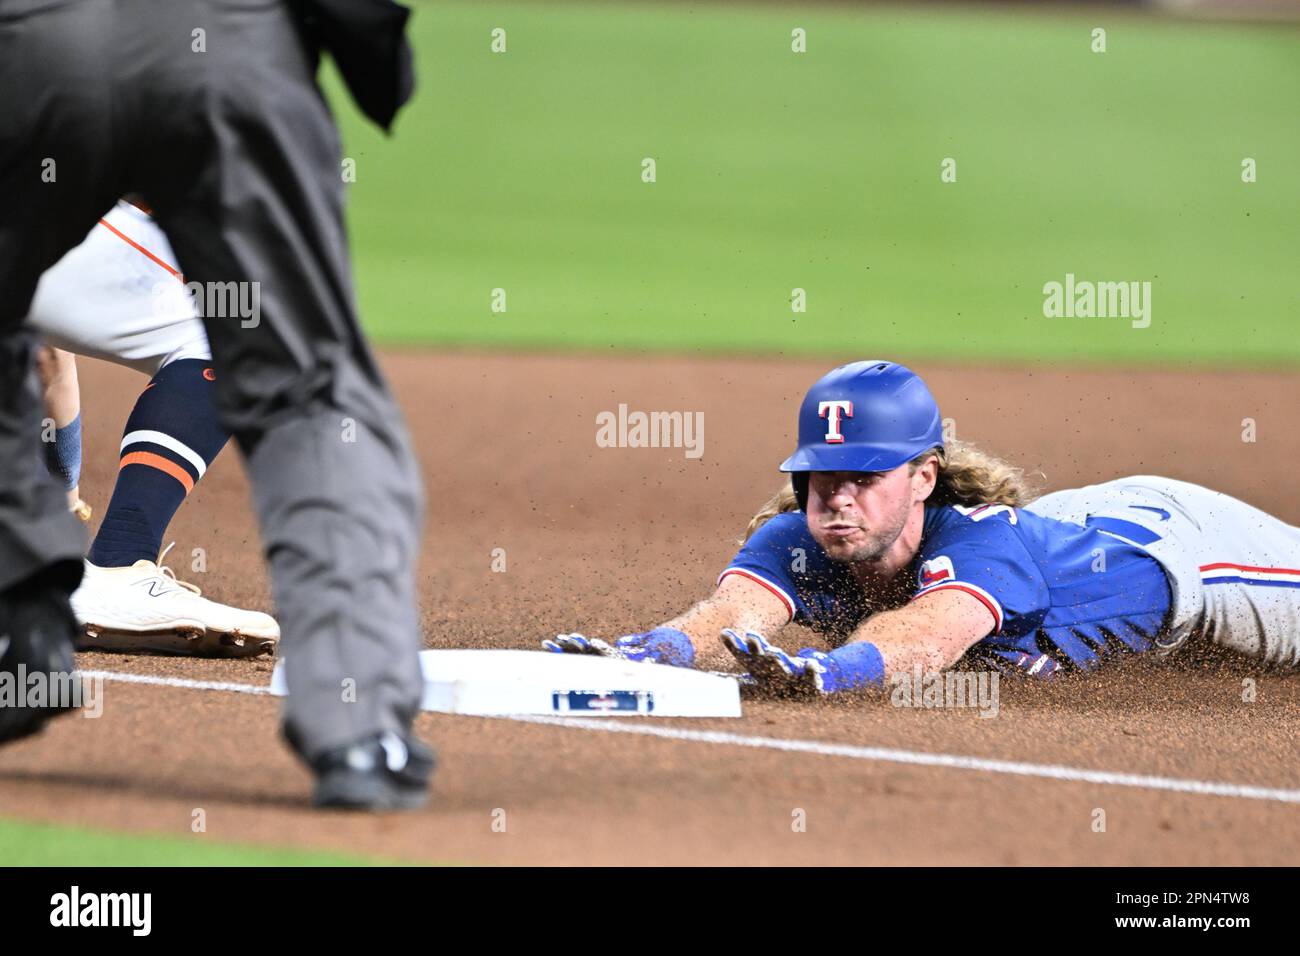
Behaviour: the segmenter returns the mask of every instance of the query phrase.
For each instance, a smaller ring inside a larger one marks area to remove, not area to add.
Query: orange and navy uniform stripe
[[[119,470],[134,466],[141,466],[153,468],[170,476],[180,483],[187,495],[207,470],[207,462],[199,454],[172,436],[160,432],[146,431],[132,431],[125,435],[122,442]]]

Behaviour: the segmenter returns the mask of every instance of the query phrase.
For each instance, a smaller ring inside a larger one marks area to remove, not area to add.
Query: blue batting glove
[[[807,649],[799,655],[793,656],[770,642],[761,634],[751,631],[741,632],[735,629],[725,629],[720,636],[724,645],[760,687],[777,692],[803,692],[826,693],[822,686],[822,678],[826,666],[818,656],[820,652]]]
[[[721,632],[724,645],[748,671],[759,687],[780,693],[810,693],[824,695],[884,686],[885,665],[880,651],[872,643],[854,642],[829,653],[806,647],[792,656],[756,632],[728,629]]]
[[[811,648],[803,648],[796,654],[796,659],[806,661],[806,670],[805,681],[819,694],[829,694],[843,689],[835,679],[838,669],[830,654]]]
[[[859,690],[872,687],[884,688],[885,667],[883,657],[876,646],[867,642],[853,642],[828,653],[810,648],[803,648],[798,653],[798,658],[807,660],[810,668],[814,671],[812,682],[818,693],[825,694]]]
[[[612,647],[605,641],[598,639],[588,639],[579,633],[557,635],[554,640],[543,640],[542,645],[543,649],[558,653],[585,654],[597,656],[614,656]]]
[[[543,649],[554,652],[584,654],[622,659],[634,662],[646,662],[688,667],[694,662],[694,648],[688,636],[682,632],[671,628],[661,627],[648,632],[621,637],[612,645],[598,638],[588,638],[580,634],[557,635],[555,639],[542,642]]]

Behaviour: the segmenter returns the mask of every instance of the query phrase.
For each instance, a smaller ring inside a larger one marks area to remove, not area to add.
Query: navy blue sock
[[[142,559],[156,561],[166,529],[178,508],[229,438],[218,422],[211,363],[195,359],[182,359],[161,368],[141,394],[126,425],[121,451],[118,475],[110,503],[87,558],[99,567],[124,567]]]

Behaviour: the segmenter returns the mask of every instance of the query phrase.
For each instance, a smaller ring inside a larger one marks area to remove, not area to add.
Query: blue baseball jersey
[[[999,667],[1045,676],[1064,666],[1090,670],[1111,654],[1148,651],[1167,620],[1173,595],[1163,566],[1141,548],[1117,536],[1116,523],[1078,525],[1003,505],[947,506],[926,507],[920,549],[909,573],[916,577],[912,600],[939,590],[958,589],[977,598],[989,611],[994,627],[970,652],[973,657]],[[803,511],[776,515],[752,535],[719,578],[736,573],[761,584],[783,601],[792,620],[825,634],[833,644],[843,640],[876,609],[847,564],[831,560],[809,532]]]

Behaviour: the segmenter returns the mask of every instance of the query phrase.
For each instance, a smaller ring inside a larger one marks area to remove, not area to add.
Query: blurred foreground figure
[[[81,578],[85,534],[41,464],[33,332],[23,324],[38,280],[126,193],[142,196],[171,241],[211,342],[220,416],[247,461],[278,609],[289,692],[285,710],[285,737],[315,772],[317,805],[380,809],[420,806],[434,757],[410,732],[422,689],[413,573],[423,505],[419,476],[400,415],[358,327],[343,220],[340,144],[332,118],[314,79],[320,49],[330,50],[363,112],[386,129],[414,85],[404,31],[408,10],[387,0],[167,0],[0,0],[0,272],[0,679],[12,686],[33,674],[68,680],[75,624],[67,600]],[[1,693],[0,742],[35,732],[69,700]]]

